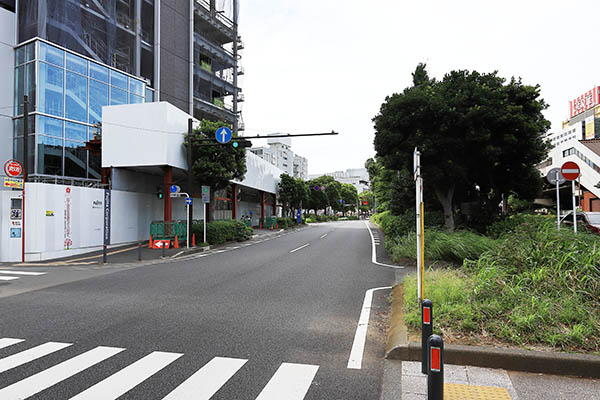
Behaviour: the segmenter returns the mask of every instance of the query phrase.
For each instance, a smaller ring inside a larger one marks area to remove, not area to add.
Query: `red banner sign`
[[[7,176],[12,177],[17,177],[21,175],[23,170],[21,163],[16,160],[12,159],[7,161],[4,165],[4,171]]]
[[[570,106],[570,118],[582,113],[592,108],[596,105],[600,103],[599,99],[600,93],[599,87],[594,87],[594,88],[583,94],[573,100],[569,102]]]

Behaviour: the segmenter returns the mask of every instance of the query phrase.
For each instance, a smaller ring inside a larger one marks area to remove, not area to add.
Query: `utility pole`
[[[24,135],[23,146],[23,180],[22,203],[22,262],[25,262],[25,192],[27,179],[28,169],[28,122],[29,110],[28,97],[26,94],[23,99],[23,131]]]
[[[188,180],[187,184],[190,197],[192,193],[192,144],[193,119],[189,117],[188,122],[188,145],[187,152],[188,174]],[[188,219],[190,225],[193,220],[193,206],[188,208]]]
[[[233,112],[234,116],[233,123],[233,135],[236,136],[238,135],[238,87],[237,89],[238,81],[238,0],[233,0],[233,28],[234,32],[233,53],[234,60],[233,77],[233,85],[234,89],[233,98]]]

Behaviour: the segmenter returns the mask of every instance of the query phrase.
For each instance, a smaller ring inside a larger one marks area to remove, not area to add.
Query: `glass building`
[[[29,176],[38,177],[67,177],[97,180],[101,178],[99,157],[86,149],[86,143],[98,135],[101,122],[102,106],[138,103],[152,101],[153,93],[143,80],[37,38],[23,44],[15,50],[15,92],[14,149],[16,157],[22,160],[23,148],[23,96],[28,95],[29,105],[28,129],[30,133],[28,142],[29,150],[28,171],[35,171]]]

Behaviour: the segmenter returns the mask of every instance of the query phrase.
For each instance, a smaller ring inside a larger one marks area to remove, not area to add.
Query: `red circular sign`
[[[13,159],[7,161],[4,165],[4,171],[7,176],[12,177],[17,177],[21,175],[23,170],[22,164],[18,161]]]
[[[580,170],[578,165],[574,162],[569,161],[569,162],[564,163],[561,168],[561,173],[566,180],[572,181],[578,178],[580,174]]]

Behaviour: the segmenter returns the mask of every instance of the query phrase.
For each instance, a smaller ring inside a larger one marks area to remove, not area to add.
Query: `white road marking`
[[[367,221],[364,221],[365,225],[367,228],[370,234],[372,243],[372,263],[378,265],[391,268],[399,269],[403,269],[405,267],[401,266],[398,266],[381,263],[376,260],[376,249],[375,240],[373,234]]]
[[[310,243],[308,243],[300,247],[290,251],[289,253],[293,253],[306,247],[310,245]]]
[[[0,390],[0,398],[4,400],[17,400],[27,398],[48,388],[96,364],[117,354],[125,349],[121,348],[107,347],[100,346],[52,367],[6,387]]]
[[[4,338],[0,338],[0,349],[19,343],[24,341],[24,339]]]
[[[0,276],[0,281],[9,281],[19,279],[19,277],[14,277]]]
[[[0,270],[0,274],[20,275],[27,276],[36,276],[48,274],[45,272],[37,272],[25,271],[5,270]]]
[[[219,250],[217,251],[213,252],[216,254],[225,252],[227,250]]]
[[[319,238],[321,239],[325,238],[328,234],[327,233],[323,235]]]
[[[185,400],[189,399],[200,400],[208,400],[248,361],[243,359],[215,357],[208,363],[181,384],[166,396],[163,400]]]
[[[178,353],[172,353],[155,351],[91,387],[75,396],[70,400],[89,400],[104,399],[102,400],[116,399],[153,375],[183,355]]]
[[[259,395],[256,400],[279,400],[283,399],[290,400],[303,400],[317,372],[319,366],[287,363],[283,363],[276,372]]]
[[[374,291],[387,289],[391,289],[393,287],[381,287],[370,289],[366,291],[362,310],[360,315],[358,324],[348,363],[347,368],[352,369],[362,369],[362,361],[366,339],[372,300]]]
[[[171,256],[171,258],[175,258],[184,253],[184,251],[181,251]]]
[[[46,343],[29,349],[4,358],[0,360],[0,373],[6,371],[42,357],[72,345],[71,343],[48,342]]]

